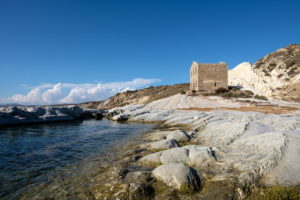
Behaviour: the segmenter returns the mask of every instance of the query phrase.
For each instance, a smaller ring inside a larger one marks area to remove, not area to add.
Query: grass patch
[[[180,94],[185,95],[186,93],[183,89],[180,93]]]
[[[259,95],[255,95],[254,97],[255,99],[264,100],[268,100],[265,96]]]
[[[168,149],[164,149],[162,148],[160,149],[151,149],[150,152],[154,153],[166,150]]]
[[[179,147],[182,147],[187,145],[191,145],[196,144],[191,141],[181,141],[177,143],[181,146]]]
[[[154,168],[158,167],[164,164],[160,162],[156,162],[158,163],[153,163],[152,167],[153,165],[153,169]]]
[[[221,87],[215,90],[216,94],[228,93],[227,92],[229,91],[226,89]]]
[[[191,193],[197,190],[197,188],[196,188],[191,184],[184,184],[180,187],[179,191],[182,193],[186,193],[184,194]]]
[[[255,200],[253,199],[272,200],[299,200],[300,198],[300,185],[292,187],[287,187],[275,186],[267,188],[259,189],[254,190],[250,195],[248,199]]]

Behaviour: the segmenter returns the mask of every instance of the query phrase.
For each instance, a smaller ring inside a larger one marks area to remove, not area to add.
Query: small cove
[[[152,129],[154,125],[149,124],[119,123],[104,119],[100,121],[92,120],[47,124],[1,128],[0,133],[0,199],[92,199],[93,195],[92,192],[97,190],[97,182],[95,178],[101,169],[99,166],[106,162],[108,163],[114,158],[115,149],[123,146],[127,144],[135,138]]]

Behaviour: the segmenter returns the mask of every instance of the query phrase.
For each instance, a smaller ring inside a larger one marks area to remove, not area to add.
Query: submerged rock
[[[200,179],[196,171],[192,168],[184,164],[180,163],[172,163],[168,164],[165,164],[158,167],[152,171],[153,176],[158,180],[162,181],[163,182],[170,187],[171,187],[180,191],[185,192],[194,191],[199,189],[201,184]]]

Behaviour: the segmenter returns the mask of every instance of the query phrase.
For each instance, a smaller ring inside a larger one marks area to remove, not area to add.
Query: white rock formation
[[[228,76],[229,85],[236,86],[241,86],[246,89],[251,90],[255,93],[266,96],[275,98],[284,99],[296,99],[296,100],[300,98],[300,45],[292,44],[267,55],[252,65],[248,62],[244,62],[240,64],[233,69],[229,71]]]
[[[154,153],[143,157],[139,160],[139,162],[149,164],[161,163],[165,164],[172,163],[185,163],[190,165],[199,166],[203,166],[207,164],[208,162],[212,162],[216,160],[215,156],[216,148],[212,148],[204,146],[194,145],[186,145],[188,146],[179,147],[166,150],[159,152]]]
[[[42,123],[49,122],[64,121],[80,119],[87,118],[102,118],[102,112],[100,111],[87,109],[85,110],[77,106],[47,106],[43,107],[41,106],[29,107],[25,107],[19,106],[17,107],[4,107],[0,108],[0,126],[9,125],[23,124],[34,123]]]
[[[298,162],[293,162],[298,155],[299,150],[294,150],[289,147],[290,144],[295,148],[300,148],[300,141],[295,134],[300,132],[300,115],[284,115],[266,114],[254,112],[224,111],[205,112],[172,110],[161,109],[158,105],[165,107],[161,102],[151,104],[157,106],[157,109],[149,109],[149,107],[140,105],[117,108],[112,111],[115,113],[121,113],[128,116],[129,121],[164,121],[165,124],[172,125],[180,125],[185,124],[193,130],[199,130],[193,134],[192,141],[202,146],[184,146],[179,148],[175,148],[151,154],[140,159],[139,162],[166,163],[178,163],[182,162],[201,167],[207,163],[215,163],[218,167],[215,169],[220,170],[220,174],[216,175],[215,180],[225,180],[233,176],[239,179],[241,184],[254,182],[259,179],[273,172],[272,177],[279,177],[270,181],[273,185],[284,175],[286,177],[284,183],[300,183],[300,177],[294,174],[300,174],[300,167]],[[154,134],[152,139],[154,140],[166,138],[166,134],[163,131],[161,136]],[[277,165],[279,169],[275,170]]]
[[[166,139],[162,140],[153,142],[145,143],[140,145],[141,148],[145,148],[149,150],[166,149],[174,148],[175,147],[179,147],[179,145],[177,141],[173,139]]]
[[[190,140],[190,136],[184,131],[180,130],[177,130],[173,131],[157,131],[150,134],[146,136],[146,139],[153,141],[156,141],[166,139],[174,139],[179,142],[185,141],[189,141]]]
[[[265,80],[264,82],[264,77],[260,77],[256,74],[252,68],[251,64],[248,62],[243,62],[228,72],[228,82],[229,86],[241,86],[243,89],[250,90],[257,94],[271,96],[272,94],[272,88],[274,88],[274,86],[273,85],[269,85]]]
[[[221,107],[238,108],[242,106],[244,104],[230,100],[224,99],[220,97],[214,96],[203,97],[195,96],[189,96],[177,94],[177,95],[172,96],[155,101],[148,104],[147,104],[145,108],[152,110],[163,109],[180,109],[196,107],[199,108],[212,108]]]
[[[181,163],[173,163],[169,164],[165,164],[158,167],[152,171],[153,176],[157,179],[164,182],[164,183],[170,187],[180,190],[184,190],[190,187],[194,189],[197,189],[200,185],[200,179],[196,171],[194,170],[190,167]]]

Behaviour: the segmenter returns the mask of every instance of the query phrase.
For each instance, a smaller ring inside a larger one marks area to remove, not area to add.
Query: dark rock
[[[126,175],[129,171],[128,169],[120,169],[119,173],[119,177],[122,179],[124,179]]]
[[[141,183],[130,183],[129,186],[129,199],[132,200],[149,200],[154,198],[154,189],[149,185],[148,185]]]

